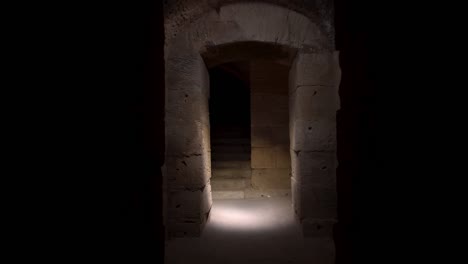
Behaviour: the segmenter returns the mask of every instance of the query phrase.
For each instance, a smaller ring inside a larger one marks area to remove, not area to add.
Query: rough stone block
[[[210,183],[207,183],[201,195],[201,205],[200,216],[202,223],[205,223],[208,218],[209,213],[211,210],[211,206],[213,205],[212,192],[212,188]]]
[[[265,147],[263,148],[253,147],[251,151],[251,162],[252,168],[275,168],[275,152],[273,147]]]
[[[292,171],[292,175],[304,185],[309,185],[327,187],[331,187],[336,185],[336,170],[337,166],[336,155],[335,153],[331,153],[309,152],[301,151],[299,152],[291,151]]]
[[[209,156],[200,154],[201,155],[195,154],[196,155],[178,156],[166,156],[166,168],[168,184],[171,186],[181,186],[197,188],[204,186],[209,180],[211,175],[210,161]]]
[[[294,123],[293,134],[295,135],[292,137],[291,146],[294,150],[313,151],[336,151],[336,122],[333,121],[320,119],[321,120],[296,120]]]
[[[249,186],[250,185],[250,181],[244,178],[214,178],[212,179],[211,180],[211,185],[213,189],[217,191],[224,190],[242,190]]]
[[[199,237],[201,234],[202,229],[203,225],[202,223],[180,222],[173,222],[173,221],[169,223],[169,235],[172,237]]]
[[[302,199],[303,201],[301,194],[301,186],[299,182],[294,178],[291,178],[291,183],[292,201],[293,207],[295,214],[296,218],[300,220],[303,216],[302,207]]]
[[[275,144],[288,145],[289,145],[290,140],[289,139],[289,127],[288,125],[285,125],[281,126],[273,126],[271,127],[272,135],[272,140]]]
[[[233,199],[244,199],[245,197],[244,192],[243,190],[229,191],[224,190],[222,191],[214,191],[212,192],[212,196],[214,200]]]
[[[275,167],[278,168],[290,168],[291,166],[291,160],[289,148],[289,145],[277,145],[279,146],[275,146],[275,159],[276,159],[275,163]]]
[[[290,173],[290,169],[252,169],[252,187],[259,189],[290,189],[290,181],[291,177]]]
[[[176,90],[180,90],[188,92],[192,91],[203,94],[207,97],[209,96],[209,75],[202,57],[196,52],[185,53],[180,50],[178,54],[171,54],[166,60],[165,66],[166,70],[166,87],[167,91]]]
[[[280,197],[287,197],[291,195],[291,190],[289,189],[266,189],[260,190],[262,189],[249,188],[244,189],[245,195],[245,199],[267,198]]]
[[[275,42],[279,44],[285,44],[297,47],[302,44],[315,46],[319,43],[324,42],[327,38],[316,24],[311,22],[308,18],[298,13],[289,11],[274,5],[267,5],[253,2],[249,3],[226,5],[222,6],[218,15],[222,21],[231,21],[236,24],[243,36],[252,41],[262,41]]]
[[[181,119],[177,119],[166,117],[166,154],[169,155],[179,156],[208,153],[210,150],[210,130],[209,125],[191,120]]]
[[[166,98],[166,116],[170,118],[179,119],[183,119],[194,120],[209,125],[209,116],[208,101],[208,97],[198,90],[188,87],[183,90],[168,90]]]
[[[200,222],[200,217],[202,206],[202,190],[171,190],[169,194],[169,202],[168,206],[169,214],[169,219],[179,222],[188,221],[195,221]]]
[[[251,93],[251,111],[268,111],[272,113],[285,112],[289,110],[288,103],[289,105],[289,99],[287,93],[283,94],[259,93]],[[284,89],[286,90],[286,86]]]
[[[247,168],[234,168],[236,167],[230,168],[220,168],[212,169],[212,179],[223,178],[250,178],[251,174],[250,161]]]
[[[303,185],[303,183],[300,187],[301,193],[301,217],[304,218],[310,217],[319,218],[336,218],[337,214],[336,192],[335,188],[325,188]]]
[[[271,114],[267,111],[251,111],[251,126],[255,127],[256,126],[270,126],[272,122],[271,119]]]
[[[339,101],[338,86],[300,86],[290,95],[292,100],[294,101],[294,108],[291,108],[293,116],[290,118],[308,120],[322,118],[334,119],[336,115],[336,112],[339,108]]]
[[[319,219],[307,218],[309,219],[304,219],[302,222],[303,232],[304,236],[309,237],[332,237],[333,235],[333,227],[336,222],[336,220],[332,219]]]
[[[271,127],[267,126],[252,126],[251,129],[251,146],[254,147],[269,147],[274,146],[275,140],[274,142],[273,135],[273,130]]]
[[[262,111],[252,111],[251,114],[251,125],[252,127],[259,126],[268,126],[272,127],[281,126],[288,126],[289,124],[289,114],[287,111],[275,113],[273,115],[269,110],[266,110]]]
[[[309,85],[338,86],[341,80],[341,71],[339,65],[339,56],[337,51],[332,53],[299,53],[294,63],[295,63],[294,89],[298,87],[298,86]]]

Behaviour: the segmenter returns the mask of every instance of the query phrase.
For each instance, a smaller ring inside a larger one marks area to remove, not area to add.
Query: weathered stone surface
[[[296,120],[293,126],[294,136],[292,137],[291,146],[294,150],[311,151],[330,152],[336,150],[336,122],[330,120],[319,119],[315,120]]]
[[[301,194],[301,201],[300,214],[301,218],[313,217],[314,218],[336,218],[337,214],[336,194],[335,189],[329,188],[315,188],[312,186],[306,186],[302,185],[300,190]]]
[[[296,178],[292,177],[291,180],[291,188],[292,196],[293,208],[297,217],[299,218],[302,216],[301,205],[302,207],[301,200],[302,202],[301,195],[300,184],[297,180]]]
[[[273,147],[263,147],[261,148],[257,147],[253,147],[251,151],[251,163],[252,168],[275,168],[276,157],[275,156],[275,148]]]
[[[256,126],[251,128],[251,146],[254,147],[270,147],[274,146],[275,140],[274,142],[273,135],[273,130],[271,127],[267,126]]]
[[[250,179],[240,178],[212,178],[211,181],[211,186],[216,190],[242,190],[249,186],[250,186]]]
[[[244,190],[230,191],[222,190],[224,191],[214,191],[212,192],[212,196],[214,200],[229,199],[244,199],[245,197]]]
[[[294,100],[294,108],[291,109],[293,120],[311,120],[319,118],[334,119],[339,106],[339,101],[338,86],[299,86],[290,96],[290,100]]]
[[[211,209],[212,205],[212,190],[211,183],[207,183],[207,184],[201,195],[201,204],[200,217],[203,225],[206,221],[207,221],[209,213]]]
[[[290,169],[280,169],[274,168],[276,169],[252,169],[252,187],[260,189],[286,189],[290,188],[290,177],[291,179]]]
[[[203,16],[195,17],[183,26],[177,22],[165,21],[167,37],[165,57],[166,61],[166,146],[167,156],[174,158],[165,165],[173,164],[172,169],[167,169],[166,175],[187,186],[198,186],[206,180],[209,173],[203,166],[210,157],[210,143],[207,101],[209,93],[208,73],[199,52],[215,54],[220,45],[245,41],[281,44],[290,55],[299,49],[300,55],[292,66],[290,82],[291,90],[301,94],[301,85],[321,85],[337,87],[337,56],[323,53],[334,48],[333,39],[326,28],[331,28],[331,24],[325,21],[318,26],[318,20],[311,20],[305,16],[285,8],[263,3],[237,3],[210,9],[196,8],[179,12],[190,16],[200,11],[205,12]],[[270,99],[266,109],[252,113],[253,126],[289,126],[290,136],[295,150],[334,149],[328,142],[329,132],[320,130],[311,131],[315,135],[305,135],[303,129],[311,124],[288,121],[296,117],[304,121],[315,121],[315,117],[326,118],[321,113],[328,109],[325,102],[330,100],[327,94],[322,94],[319,90],[321,98],[310,95],[300,95],[289,103],[289,108],[298,112],[284,111],[289,102]],[[168,212],[170,233],[199,235],[211,204],[209,183],[203,191],[191,190],[194,188],[171,190],[168,199]],[[257,155],[257,161],[272,166],[285,166],[287,158],[283,150],[278,157],[274,146],[287,143],[282,140],[283,131],[272,130],[270,135],[255,141],[256,146],[265,146],[271,139],[273,158],[265,154]],[[293,189],[297,195],[294,199],[298,204],[305,202],[302,178],[317,174],[316,170],[303,169],[300,165],[297,175],[302,177],[300,182],[293,181]],[[322,204],[333,203],[328,189],[314,187],[310,194],[317,194],[317,203],[323,208]],[[276,93],[278,85],[269,85],[266,77],[255,79],[258,88],[263,92]],[[190,160],[190,166],[181,171],[181,159],[192,155],[200,155]],[[269,176],[254,176],[260,183]],[[307,114],[309,110],[316,111],[317,115],[311,117]],[[302,164],[303,161],[296,161],[292,165]],[[315,141],[308,136],[321,138]],[[308,102],[316,102],[310,108]],[[313,205],[303,208],[312,209]],[[175,184],[171,187],[183,187]],[[306,148],[295,148],[303,145]],[[272,78],[280,76],[275,74]]]
[[[205,155],[197,154],[182,156],[166,156],[166,167],[168,184],[171,186],[182,186],[192,188],[198,188],[203,186],[210,180],[211,172],[209,156]]]
[[[308,152],[302,151],[297,153],[291,149],[292,171],[292,176],[305,185],[310,185],[326,187],[334,187],[336,183],[336,167],[337,169],[336,154],[334,153]]]
[[[277,145],[274,150],[275,152],[275,168],[288,168],[288,170],[291,166],[291,160],[290,156],[289,145]]]
[[[197,237],[201,235],[201,231],[202,227],[201,223],[194,223],[186,222],[188,223],[180,222],[170,221],[168,231],[169,229],[169,235],[172,237]]]
[[[200,189],[188,190],[171,190],[170,193],[168,209],[169,209],[169,219],[174,219],[179,222],[190,221],[194,221],[200,224],[200,218],[202,206],[202,197],[203,191],[200,187]]]
[[[212,179],[215,178],[244,178],[246,179],[251,178],[251,173],[250,162],[248,162],[247,168],[220,168],[212,169]],[[216,162],[216,164],[218,163],[220,162]]]
[[[262,93],[258,92],[259,87],[256,86],[252,83],[251,85],[256,92],[251,94],[251,109],[252,111],[268,109],[271,113],[284,112],[289,112],[288,103],[288,96],[286,92],[287,88],[286,82],[281,88],[281,93],[277,94],[267,93]],[[272,81],[271,79],[267,81]]]
[[[302,224],[303,226],[303,232],[304,236],[309,237],[331,237],[333,234],[333,226],[336,222],[335,220],[331,219],[308,219],[310,218],[303,220]]]
[[[289,139],[289,127],[286,123],[286,125],[278,126],[272,126],[270,127],[272,131],[272,139],[276,144],[285,145],[289,145],[290,140]]]
[[[168,40],[176,36],[189,25],[196,23],[196,20],[210,11],[213,13],[219,12],[223,5],[244,4],[245,1],[239,0],[202,0],[198,1],[184,0],[172,0],[165,2],[164,6],[166,35]],[[291,31],[288,35],[293,35],[295,27],[302,26],[293,19],[294,13],[301,14],[311,21],[317,24],[321,32],[333,41],[334,32],[332,24],[333,18],[332,5],[327,5],[332,1],[316,1],[290,0],[270,0],[266,1],[249,3],[261,6],[271,6],[273,15],[279,11],[272,8],[286,10],[293,13],[285,19],[291,21],[289,27]],[[261,16],[261,13],[256,14]],[[295,30],[301,30],[299,28]]]
[[[173,90],[167,93],[167,104],[172,105],[166,109],[166,117],[176,119],[185,119],[197,121],[205,124],[209,126],[209,119],[208,98],[201,94],[194,91],[190,92],[182,90]]]
[[[166,117],[166,155],[179,156],[184,156],[198,154],[209,155],[207,154],[210,150],[210,130],[208,125],[206,124],[191,120],[181,119],[175,119]]]
[[[179,50],[175,54],[171,54],[166,60],[166,87],[167,91],[176,90],[180,90],[188,92],[199,93],[205,95],[205,97],[209,97],[209,75],[203,60],[200,54],[193,51],[183,52]],[[166,105],[166,107],[171,107],[171,105]]]
[[[268,108],[263,109],[265,110],[252,111],[251,116],[251,122],[252,126],[272,126],[270,127],[279,126],[287,126],[289,123],[289,113],[287,112],[280,112],[273,114],[268,110]]]
[[[212,169],[249,169],[251,168],[251,164],[250,160],[246,160],[248,161],[218,161],[214,163],[212,163]]]
[[[245,199],[267,198],[280,197],[286,197],[291,195],[291,190],[289,189],[262,189],[250,188],[246,188],[244,192],[245,192]]]
[[[336,52],[316,53],[298,53],[296,59],[293,63],[296,64],[294,68],[295,70],[294,75],[289,76],[293,78],[290,82],[294,84],[293,91],[301,86],[316,86],[320,85],[325,86],[332,86],[336,87],[339,85],[341,78],[341,71],[339,65],[339,52],[335,51]]]

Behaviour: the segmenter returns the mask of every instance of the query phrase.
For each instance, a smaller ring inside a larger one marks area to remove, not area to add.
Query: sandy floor
[[[211,216],[201,237],[197,238],[177,238],[170,240],[166,248],[166,264],[202,263],[207,264],[248,264],[252,263],[287,264],[300,264],[304,263],[329,264],[334,263],[334,244],[330,239],[318,238],[303,238],[299,224],[294,218],[290,198],[265,198],[267,199],[214,200]]]

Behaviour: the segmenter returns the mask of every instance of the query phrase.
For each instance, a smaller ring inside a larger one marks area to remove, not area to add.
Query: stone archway
[[[337,164],[336,159],[336,112],[339,107],[338,89],[340,78],[340,72],[337,53],[334,49],[334,40],[320,27],[301,14],[283,7],[262,3],[239,3],[222,6],[217,10],[209,11],[175,35],[167,39],[165,52],[166,74],[166,131],[165,196],[165,218],[169,236],[199,236],[207,220],[212,203],[210,180],[211,173],[210,154],[210,127],[208,113],[209,81],[206,63],[216,63],[216,52],[236,43],[255,43],[286,51],[285,61],[290,65],[289,84],[290,144],[292,175],[291,179],[294,209],[306,235],[331,236],[332,225],[336,220],[336,196],[335,177]],[[224,61],[229,60],[229,55]]]

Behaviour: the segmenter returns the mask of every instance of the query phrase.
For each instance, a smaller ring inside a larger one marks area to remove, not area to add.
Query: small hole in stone
[[[180,208],[181,205],[179,204],[175,206],[177,207],[175,208]]]
[[[181,162],[186,166],[187,166],[186,162],[184,161]]]
[[[185,97],[188,97],[187,93],[186,95],[185,93]]]
[[[320,169],[324,170],[327,169],[327,168],[328,167],[324,166]]]
[[[313,127],[308,127],[308,130],[311,130],[312,128]]]
[[[314,91],[313,95],[316,95],[317,93],[317,91]]]
[[[318,230],[322,228],[321,225],[317,225],[317,228]]]

